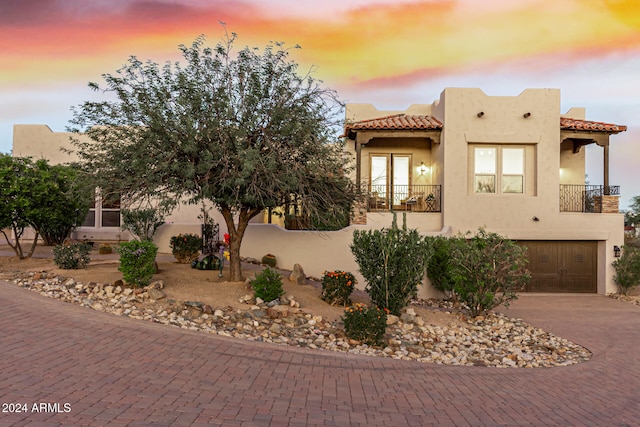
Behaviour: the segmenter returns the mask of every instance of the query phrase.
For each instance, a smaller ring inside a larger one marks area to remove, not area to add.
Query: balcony
[[[367,208],[368,212],[383,211],[431,212],[441,212],[441,185],[392,185],[394,186],[365,184],[364,186],[367,203]]]
[[[618,197],[620,193],[620,186],[588,185],[574,185],[560,184],[560,212],[604,213],[619,213],[618,201]]]

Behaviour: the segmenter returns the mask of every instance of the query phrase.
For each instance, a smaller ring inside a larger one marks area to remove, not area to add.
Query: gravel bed
[[[128,288],[117,282],[113,284],[84,283],[50,273],[32,273],[12,279],[14,284],[49,297],[122,316],[175,326],[181,328],[249,340],[276,344],[438,364],[497,367],[502,368],[531,368],[565,366],[587,361],[591,358],[591,352],[585,348],[516,319],[492,312],[470,320],[453,309],[450,303],[420,302],[423,306],[431,304],[434,310],[451,310],[452,321],[448,326],[428,324],[411,305],[398,317],[390,315],[383,347],[372,347],[346,338],[341,321],[329,321],[306,311],[293,296],[284,297],[276,303],[255,302],[250,294],[242,298],[247,309],[234,309],[230,307],[212,307],[196,301],[173,301],[165,299],[161,280],[141,289]]]

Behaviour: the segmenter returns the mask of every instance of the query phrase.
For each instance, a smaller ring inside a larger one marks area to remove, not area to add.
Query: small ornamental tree
[[[0,229],[10,245],[20,259],[31,257],[37,244],[38,238],[42,237],[47,245],[60,244],[67,238],[73,229],[82,223],[86,216],[92,200],[93,188],[85,177],[81,177],[77,168],[64,165],[49,165],[45,159],[34,162],[27,158],[17,158],[0,154]],[[28,227],[32,227],[35,231],[34,239],[28,252],[24,252],[21,241],[24,231]],[[11,229],[14,239],[4,233],[6,228]]]
[[[640,248],[625,245],[623,247],[622,256],[614,261],[612,264],[616,272],[614,280],[619,286],[621,294],[626,295],[631,290],[640,285]]]
[[[37,232],[28,253],[24,253],[21,243],[21,238],[26,227],[30,225],[27,218],[27,212],[31,210],[33,205],[29,196],[29,191],[34,181],[33,177],[30,173],[30,160],[22,158],[15,158],[0,153],[0,230],[18,257],[22,259],[31,257],[37,244],[37,240],[39,236]],[[11,239],[5,232],[7,228],[11,230],[15,240]]]
[[[37,178],[37,184],[30,194],[35,207],[29,212],[28,221],[33,226],[43,239],[45,245],[49,246],[62,244],[69,236],[73,230],[82,224],[86,217],[94,197],[95,188],[85,174],[81,173],[77,166],[65,165],[49,165],[46,160],[38,160],[33,165]]]
[[[110,100],[84,103],[74,110],[71,131],[87,133],[91,142],[76,141],[77,151],[86,168],[98,178],[100,187],[115,191],[131,201],[154,196],[170,203],[209,201],[219,210],[225,220],[230,239],[230,281],[241,280],[240,247],[249,221],[265,209],[281,206],[294,194],[311,225],[320,229],[338,223],[343,219],[345,208],[355,196],[354,186],[347,176],[350,167],[345,164],[342,147],[335,137],[341,118],[341,105],[334,91],[325,88],[308,73],[298,74],[298,65],[290,59],[291,49],[285,49],[282,43],[270,44],[262,51],[248,47],[233,53],[236,35],[232,34],[212,48],[206,47],[204,37],[199,37],[189,46],[180,45],[183,61],[163,65],[131,57],[127,64],[115,74],[104,74],[105,88],[91,82],[90,87],[110,94]]]
[[[121,209],[122,221],[123,223],[121,227],[122,229],[131,233],[140,240],[151,241],[153,240],[153,236],[159,227],[163,225],[165,216],[160,209],[151,207],[146,208]]]
[[[451,257],[453,287],[460,300],[468,306],[472,316],[477,316],[500,305],[508,306],[511,301],[517,299],[517,293],[523,289],[530,279],[530,274],[526,267],[527,260],[525,248],[495,233],[488,233],[484,229],[480,229],[473,237],[469,234],[452,238]]]
[[[395,213],[392,227],[380,230],[354,230],[351,250],[354,255],[360,271],[366,281],[366,290],[370,297],[373,304],[378,307],[388,309],[391,314],[399,315],[401,310],[408,305],[417,294],[418,284],[422,282],[430,251],[427,243],[416,230],[406,230],[406,220],[402,229],[397,227]]]

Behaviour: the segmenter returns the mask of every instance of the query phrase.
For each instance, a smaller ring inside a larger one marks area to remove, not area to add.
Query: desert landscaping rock
[[[48,273],[24,273],[12,281],[20,286],[50,297],[111,313],[197,331],[269,343],[439,364],[500,367],[507,368],[532,368],[570,365],[588,360],[591,356],[589,350],[516,319],[493,313],[472,320],[455,311],[449,302],[422,302],[434,310],[447,311],[452,318],[448,326],[430,324],[410,306],[398,317],[390,317],[384,347],[372,347],[346,338],[341,321],[331,321],[306,311],[292,295],[285,296],[276,304],[257,303],[251,294],[241,298],[247,308],[211,307],[197,301],[176,302],[152,297],[161,285],[155,283],[143,289],[126,288],[121,284],[85,284]]]
[[[165,298],[166,296],[162,290],[154,288],[151,288],[147,290],[147,291],[149,298],[153,300],[159,300]]]
[[[303,269],[301,265],[296,263],[294,266],[289,278],[290,281],[299,285],[303,285],[306,284],[306,276]]]

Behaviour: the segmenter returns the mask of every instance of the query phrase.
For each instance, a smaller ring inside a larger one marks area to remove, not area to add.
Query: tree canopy
[[[17,158],[0,154],[0,229],[8,228],[12,230],[15,240],[5,237],[20,259],[30,257],[35,249],[38,238],[42,237],[46,245],[60,244],[67,238],[73,229],[82,223],[86,216],[93,198],[93,189],[84,178],[79,176],[77,168],[67,165],[49,165],[47,161],[42,159],[34,162],[28,158]],[[20,242],[25,228],[31,226],[36,232],[34,240],[29,250],[25,255]]]
[[[195,203],[205,199],[211,201],[224,217],[230,236],[231,280],[239,280],[241,276],[239,254],[241,241],[249,221],[264,209],[282,205],[293,196],[314,224],[333,221],[332,212],[341,215],[343,211],[331,207],[348,205],[353,199],[355,190],[346,175],[347,169],[341,144],[335,138],[341,106],[335,92],[324,87],[309,74],[298,75],[298,66],[282,43],[271,43],[262,50],[246,47],[233,55],[236,34],[231,34],[213,48],[205,46],[204,36],[199,37],[189,46],[178,46],[184,61],[160,65],[151,61],[143,62],[135,57],[114,74],[104,74],[105,87],[90,82],[92,88],[112,95],[107,101],[86,102],[74,109],[71,131],[88,133],[91,142],[76,141],[77,150],[84,164],[99,180],[99,185],[121,193],[125,201],[155,196],[169,206],[184,201]]]
[[[624,211],[625,219],[625,225],[629,225],[633,224],[638,228],[640,225],[640,196],[635,196],[631,198],[628,210]]]

